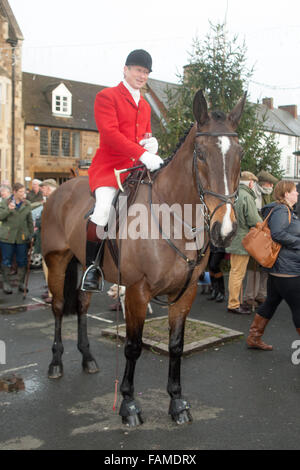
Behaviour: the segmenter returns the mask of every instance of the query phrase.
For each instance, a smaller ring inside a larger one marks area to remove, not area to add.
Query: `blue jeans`
[[[2,264],[5,266],[11,267],[12,265],[13,255],[16,254],[16,260],[17,264],[19,267],[23,267],[27,266],[27,257],[28,247],[27,243],[21,244],[15,244],[0,242],[0,247],[2,255]]]

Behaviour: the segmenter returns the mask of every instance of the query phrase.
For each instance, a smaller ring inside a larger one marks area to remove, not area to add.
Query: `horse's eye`
[[[195,151],[196,151],[197,158],[201,161],[204,161],[205,159],[204,154],[200,147],[196,147]]]

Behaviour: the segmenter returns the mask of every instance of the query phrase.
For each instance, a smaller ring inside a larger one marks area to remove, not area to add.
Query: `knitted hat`
[[[141,66],[149,70],[149,72],[152,72],[152,59],[149,53],[142,49],[138,49],[140,50],[135,50],[130,53],[127,58],[125,64],[126,66],[133,65]]]
[[[241,178],[239,178],[243,181],[248,181],[252,180],[254,181],[258,181],[258,178],[252,173],[248,171],[245,171],[241,172]]]

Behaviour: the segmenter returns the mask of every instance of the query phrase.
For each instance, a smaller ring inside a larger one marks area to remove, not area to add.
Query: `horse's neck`
[[[193,127],[186,138],[184,142],[178,150],[170,162],[161,172],[158,176],[155,182],[155,190],[167,204],[171,205],[175,203],[183,204],[195,204],[197,201],[197,196],[196,187],[194,182],[193,165],[194,142],[196,129]]]

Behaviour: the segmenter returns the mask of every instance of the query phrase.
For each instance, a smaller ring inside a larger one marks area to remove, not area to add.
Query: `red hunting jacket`
[[[107,186],[118,187],[114,173],[114,168],[119,169],[124,169],[141,164],[137,161],[146,150],[137,143],[143,138],[145,133],[151,132],[151,110],[150,106],[145,99],[141,96],[138,107],[128,90],[121,82],[118,86],[111,88],[106,88],[97,94],[95,102],[95,119],[100,135],[100,146],[95,155],[89,170],[89,180],[91,191],[94,192],[98,187]],[[128,177],[128,173],[120,175],[122,183]]]

